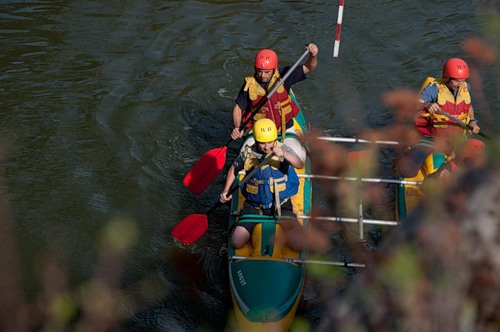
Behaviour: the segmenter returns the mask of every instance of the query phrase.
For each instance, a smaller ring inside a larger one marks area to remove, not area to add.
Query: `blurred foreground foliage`
[[[349,247],[349,259],[366,264],[366,267],[348,275],[343,283],[344,287],[327,301],[328,309],[318,326],[317,331],[500,331],[500,204],[500,137],[492,131],[491,122],[485,120],[481,130],[492,133],[493,139],[487,142],[486,149],[470,163],[462,166],[447,179],[428,186],[431,190],[417,208],[397,226],[385,232],[382,240],[373,248],[349,225],[339,224],[334,227],[319,221],[313,222],[313,245],[311,249],[320,255],[333,250],[332,240],[318,239],[325,233],[337,231]],[[485,11],[483,18],[487,39],[471,36],[462,41],[463,50],[471,67],[471,86],[482,87],[481,72],[494,73],[495,87],[500,88],[498,52],[500,48],[500,8],[494,1],[488,5],[497,11]],[[385,128],[360,133],[359,137],[370,140],[405,142],[409,147],[419,139],[413,128],[412,120],[418,107],[416,91],[394,90],[385,93],[382,97],[384,104],[394,111],[394,122]],[[349,165],[346,150],[338,146],[331,146],[311,139],[314,174],[340,176],[354,173],[361,177],[376,176],[378,162],[376,155],[381,151],[374,145],[369,148],[362,165]],[[355,216],[360,195],[366,205],[391,206],[384,199],[384,186],[342,184],[318,183],[334,211],[350,211]],[[331,279],[325,278],[324,269],[310,269],[309,275],[324,286],[338,287],[342,280],[336,272]],[[478,117],[496,121],[498,106],[476,109]],[[404,147],[397,147],[396,154],[402,153]],[[485,99],[481,105],[488,105]]]

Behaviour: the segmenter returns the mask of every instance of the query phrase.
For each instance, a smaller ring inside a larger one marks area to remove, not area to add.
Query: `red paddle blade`
[[[226,158],[227,146],[224,147],[213,149],[207,152],[193,167],[187,174],[183,180],[184,185],[195,194],[198,195],[202,193],[221,171],[225,164]]]
[[[192,214],[185,218],[171,231],[171,235],[183,244],[190,245],[197,241],[206,231],[208,228],[208,218],[206,214]]]

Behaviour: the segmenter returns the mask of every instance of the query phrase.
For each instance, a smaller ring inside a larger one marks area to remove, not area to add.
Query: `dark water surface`
[[[202,213],[214,203],[223,184],[221,175],[203,195],[196,197],[182,185],[182,177],[207,150],[226,144],[232,126],[230,110],[244,76],[252,72],[253,57],[260,48],[273,48],[278,52],[281,64],[292,64],[304,52],[304,43],[315,42],[320,49],[318,70],[294,89],[311,125],[333,136],[350,136],[367,127],[385,125],[392,115],[380,105],[380,94],[389,88],[406,87],[417,89],[427,75],[439,75],[443,61],[452,56],[464,56],[460,44],[463,38],[481,31],[480,10],[482,1],[346,1],[339,58],[332,57],[338,1],[88,1],[0,1],[0,48],[0,132],[7,157],[4,167],[24,270],[23,279],[28,297],[34,297],[41,286],[33,266],[50,247],[57,246],[56,255],[65,258],[70,281],[76,285],[93,275],[98,253],[96,247],[105,226],[112,220],[131,219],[138,227],[137,239],[127,256],[120,285],[129,300],[117,301],[127,320],[126,330],[171,331],[222,330],[226,326],[228,298],[224,260],[218,250],[226,241],[225,209],[220,209],[211,220],[208,233],[193,246],[184,249],[169,236],[169,231],[184,217],[192,213]],[[500,129],[497,112],[483,129],[493,132]],[[321,314],[306,308],[306,315],[315,321]],[[498,110],[498,101],[487,95],[487,102]],[[492,91],[492,79],[485,78],[485,91]],[[482,108],[476,107],[477,116],[480,120]],[[137,299],[135,306],[129,298]]]

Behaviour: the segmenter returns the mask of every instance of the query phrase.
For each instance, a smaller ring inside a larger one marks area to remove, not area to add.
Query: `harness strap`
[[[279,217],[280,216],[281,218],[281,205],[280,201],[278,185],[276,181],[273,182],[275,196],[276,204],[276,211]]]
[[[262,214],[261,210],[270,208],[274,206],[277,208],[278,208],[278,202],[273,204],[272,202],[267,204],[258,204],[253,202],[249,202],[258,210],[259,210],[259,214]],[[279,207],[288,201],[291,198],[287,198],[285,199],[279,203]]]
[[[263,184],[264,182],[263,180],[259,180],[254,178],[250,180],[249,183],[258,184]]]
[[[285,181],[287,180],[287,175],[282,176],[284,177],[276,178],[270,178],[269,183],[271,185],[276,182]]]
[[[282,133],[281,141],[283,144],[286,134],[286,129],[287,131],[285,120],[285,114],[282,109],[280,104],[281,123],[281,135]]]

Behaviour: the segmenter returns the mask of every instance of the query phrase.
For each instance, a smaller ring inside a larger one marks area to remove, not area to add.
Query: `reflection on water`
[[[425,76],[438,74],[444,58],[460,55],[460,39],[477,30],[474,3],[462,4],[458,9],[452,1],[348,2],[344,14],[340,58],[331,57],[338,4],[330,1],[65,1],[3,1],[0,34],[3,50],[0,63],[2,109],[0,119],[3,142],[8,155],[5,170],[25,275],[24,282],[31,298],[39,287],[33,269],[36,253],[45,251],[57,238],[69,257],[68,272],[72,284],[84,280],[93,273],[98,235],[105,224],[116,215],[127,215],[137,223],[140,233],[137,243],[127,257],[123,289],[133,291],[143,280],[156,280],[146,284],[156,296],[136,308],[126,302],[118,306],[132,318],[131,328],[135,330],[221,330],[225,324],[228,301],[223,259],[218,253],[226,238],[225,210],[218,211],[211,220],[208,234],[193,247],[180,249],[167,232],[187,214],[203,212],[216,198],[223,180],[222,174],[203,195],[195,198],[181,183],[183,176],[204,152],[227,143],[231,126],[230,109],[244,76],[250,74],[253,56],[259,48],[273,48],[278,51],[281,64],[291,64],[302,54],[304,43],[315,42],[320,48],[320,68],[294,90],[312,125],[336,136],[352,135],[368,126],[380,126],[391,120],[390,114],[380,106],[380,93],[387,89],[402,86],[417,88]],[[320,314],[311,308],[306,314],[313,320]]]

